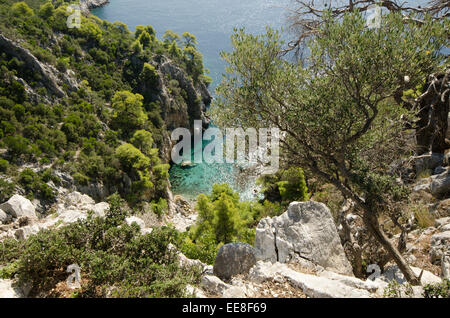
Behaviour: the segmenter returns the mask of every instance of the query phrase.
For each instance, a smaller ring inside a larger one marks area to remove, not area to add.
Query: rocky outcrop
[[[442,166],[444,162],[444,154],[436,153],[430,153],[432,154],[427,154],[416,157],[415,162],[416,173],[419,174],[423,171],[430,170],[434,171],[433,170],[439,166]]]
[[[432,195],[436,197],[441,197],[441,196],[450,194],[450,169],[449,169],[444,172],[434,177],[431,183],[430,188]]]
[[[450,280],[450,251],[445,251],[447,252],[443,253],[441,260],[441,264],[442,278],[444,278]]]
[[[217,255],[215,259],[213,270],[215,275],[222,279],[229,280],[234,276],[240,274],[247,274],[249,271],[256,263],[255,251],[253,247],[246,243],[231,243],[222,246],[219,250]]]
[[[35,73],[39,74],[42,78],[40,82],[48,91],[58,97],[65,97],[66,95],[65,91],[60,87],[65,84],[72,91],[78,89],[78,84],[72,77],[65,73],[58,72],[53,66],[40,62],[30,51],[19,44],[1,34],[0,35],[0,50],[24,62],[29,69]],[[59,74],[62,78],[57,78]]]
[[[257,259],[266,261],[286,263],[289,262],[295,262],[298,258],[305,259],[326,269],[343,274],[352,275],[352,267],[347,259],[343,248],[330,211],[324,204],[311,201],[306,202],[292,202],[289,206],[288,211],[280,216],[261,220],[256,229],[255,243],[256,255]]]
[[[257,265],[251,269],[249,276],[249,280],[259,283],[262,283],[278,276],[286,278],[295,286],[303,291],[308,297],[317,298],[344,298],[348,297],[355,298],[366,298],[371,297],[371,293],[383,285],[378,285],[372,282],[365,282],[355,278],[351,280],[346,276],[328,273],[324,273],[320,276],[298,272],[294,270],[285,264],[258,261]]]
[[[80,0],[80,7],[83,12],[87,12],[91,9],[103,6],[109,3],[109,0]]]
[[[177,81],[180,88],[186,92],[186,107],[179,108],[174,105],[176,104],[172,99],[166,89],[161,89],[160,98],[162,102],[162,117],[164,118],[168,128],[170,130],[180,127],[193,128],[194,120],[202,120],[203,127],[206,127],[209,123],[209,119],[205,116],[206,108],[210,104],[212,99],[210,94],[204,83],[198,82],[196,85],[183,69],[174,64],[171,60],[167,59],[159,65],[159,70],[162,75],[161,78],[167,78]],[[165,83],[161,86],[168,87],[167,83]]]
[[[380,279],[386,282],[389,282],[395,280],[400,284],[404,284],[407,282],[399,268],[395,265],[393,265],[385,268],[383,273],[381,274]],[[422,270],[421,268],[410,266],[415,275],[419,276],[422,272],[421,281],[422,285],[440,283],[441,279],[437,276],[430,272],[426,270]]]
[[[5,221],[9,219],[13,220],[18,218],[25,217],[32,219],[37,219],[37,216],[35,212],[35,208],[31,202],[31,201],[24,197],[20,195],[16,194],[10,198],[7,202],[1,204],[0,209],[5,215],[3,218],[0,211],[0,217]],[[1,223],[7,223],[3,222]]]

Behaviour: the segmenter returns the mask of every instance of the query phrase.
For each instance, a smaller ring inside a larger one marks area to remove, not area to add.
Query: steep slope
[[[199,119],[208,124],[204,112],[211,99],[204,79],[201,55],[194,47],[175,39],[158,40],[152,27],[141,26],[136,33],[131,33],[125,24],[104,22],[83,9],[80,27],[69,28],[67,23],[72,17],[67,7],[69,2],[56,1],[52,4],[42,0],[18,2],[8,0],[0,3],[0,163],[0,201],[4,201],[16,192],[37,200],[40,212],[44,212],[54,201],[59,187],[79,189],[100,201],[117,191],[130,202],[155,201],[168,197],[168,164],[171,144],[169,130],[179,127],[191,127],[194,120]],[[103,4],[108,1],[82,1],[81,5],[84,9]]]

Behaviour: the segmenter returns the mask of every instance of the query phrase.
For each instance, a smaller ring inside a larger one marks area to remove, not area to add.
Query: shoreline
[[[80,0],[80,6],[82,10],[83,11],[88,12],[92,9],[98,8],[107,5],[111,1],[107,0]]]

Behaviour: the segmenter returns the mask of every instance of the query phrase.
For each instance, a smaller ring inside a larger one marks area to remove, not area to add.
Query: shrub
[[[34,13],[32,9],[23,1],[19,2],[18,2],[12,5],[11,9],[14,15],[18,17],[29,17],[34,15]]]
[[[0,160],[0,172],[6,172],[9,166],[9,162],[7,160],[1,159]]]
[[[434,218],[425,204],[418,203],[410,206],[411,210],[412,214],[413,213],[418,226],[421,228],[427,228],[434,225]]]
[[[15,189],[14,184],[0,178],[0,202],[3,202],[9,199],[14,193]]]
[[[39,10],[38,15],[44,19],[48,19],[54,15],[55,9],[52,3],[50,2],[46,2],[46,3],[41,5]]]
[[[424,290],[423,295],[424,298],[450,298],[450,280],[446,279],[442,279],[444,280],[441,283],[437,284],[428,284],[424,286]]]

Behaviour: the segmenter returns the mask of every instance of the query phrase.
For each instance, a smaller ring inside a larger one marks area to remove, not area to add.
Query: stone
[[[397,265],[393,265],[385,268],[384,272],[381,274],[380,279],[385,280],[383,281],[389,282],[395,280],[399,283],[403,284],[407,282]],[[431,284],[440,283],[441,279],[437,276],[430,272],[424,269],[421,279],[421,284]],[[413,271],[415,275],[419,276],[423,269],[414,266],[410,266],[411,270]]]
[[[15,235],[16,239],[21,241],[26,240],[32,235],[38,233],[40,229],[39,226],[35,225],[30,225],[28,226],[27,226],[17,229],[14,234]]]
[[[23,293],[21,289],[17,287],[15,287],[13,281],[8,279],[0,279],[0,298],[22,298],[24,297]]]
[[[435,234],[431,237],[430,242],[430,254],[431,262],[436,265],[440,265],[441,260],[442,256],[445,251],[450,250],[450,231],[445,231],[447,232],[443,232]]]
[[[306,202],[292,202],[289,206],[288,211],[277,217],[271,218],[265,218],[260,221],[256,229],[255,242],[256,256],[257,260],[286,263],[294,260],[297,258],[304,258],[328,270],[343,274],[353,275],[351,266],[345,255],[334,221],[329,209],[322,203],[311,201]]]
[[[95,215],[101,217],[105,217],[107,211],[109,210],[110,206],[108,203],[104,202],[100,202],[100,203],[95,204],[92,210],[94,211]]]
[[[65,199],[65,203],[66,207],[74,206],[75,207],[79,209],[87,208],[91,208],[95,205],[95,201],[92,198],[85,194],[81,194],[80,192],[74,191],[76,192],[69,193]]]
[[[238,286],[231,286],[231,287],[225,290],[222,296],[224,298],[246,298],[247,296],[243,288]]]
[[[442,174],[442,173],[446,172],[446,168],[445,170],[442,166],[439,166],[435,168],[433,172],[434,175]]]
[[[450,217],[443,217],[445,218],[440,218],[435,220],[435,227],[438,228],[444,225],[449,224],[450,224]]]
[[[186,293],[187,291],[188,295],[192,295],[195,298],[206,298],[206,297],[202,291],[198,288],[191,285],[187,285],[186,288]]]
[[[437,217],[449,217],[450,220],[450,199],[444,199],[446,200],[442,200],[438,203],[434,213]],[[450,224],[450,221],[449,222]]]
[[[430,186],[431,194],[436,197],[439,197],[450,193],[450,171],[447,171],[434,177],[432,181]]]
[[[445,232],[450,231],[450,224],[445,224],[447,225],[443,225],[440,229],[441,232]]]
[[[318,276],[327,278],[329,279],[338,281],[350,287],[360,289],[366,290],[370,292],[376,292],[380,285],[375,282],[371,280],[368,280],[364,281],[357,278],[343,275],[328,271],[323,271],[318,274]]]
[[[317,298],[366,298],[371,297],[371,293],[366,289],[355,288],[341,282],[341,276],[334,276],[334,279],[297,272],[290,268],[286,265],[278,262],[274,263],[261,261],[258,261],[256,265],[251,270],[248,278],[255,282],[260,283],[271,280],[278,276],[281,276],[290,282],[293,286],[302,290],[308,297]],[[364,285],[364,281],[361,281],[361,285],[370,288],[370,283]],[[353,285],[357,285],[355,281]]]
[[[71,209],[69,210],[65,210],[58,215],[58,220],[60,220],[63,224],[67,224],[76,222],[79,220],[86,219],[87,217],[87,211],[75,209]]]
[[[443,253],[441,260],[441,262],[442,278],[444,278],[450,280],[450,251],[446,251],[446,253]]]
[[[200,284],[201,288],[205,290],[208,293],[214,295],[222,295],[225,291],[231,287],[231,285],[227,284],[221,280],[217,277],[212,275],[204,275],[201,280]]]
[[[430,189],[430,185],[432,184],[428,183],[425,183],[421,184],[414,186],[413,190],[411,191],[416,192],[423,191],[428,192],[432,191]]]
[[[14,218],[27,217],[32,220],[38,219],[35,212],[35,208],[31,202],[31,201],[21,195],[15,194],[6,202],[0,205],[0,209],[4,211],[5,213],[10,215]]]
[[[219,250],[214,263],[213,271],[215,275],[222,279],[229,280],[234,276],[240,274],[247,274],[249,271],[256,263],[255,251],[253,247],[246,243],[231,243],[222,246]]]
[[[428,170],[433,170],[437,167],[443,165],[444,158],[444,154],[436,153],[432,153],[430,154],[426,154],[416,158],[415,163],[416,173],[418,174],[423,171]]]
[[[188,258],[183,254],[180,251],[178,254],[178,259],[180,263],[180,266],[186,266],[188,267],[197,266],[201,268],[204,273],[208,266],[199,260],[193,260]]]
[[[100,7],[109,3],[109,0],[80,0],[80,2],[79,2],[81,10],[87,13],[89,13],[90,8],[91,9]]]
[[[144,229],[145,227],[145,222],[141,219],[135,216],[130,216],[125,219],[126,223],[131,226],[134,222],[135,223],[139,226],[140,229]]]

